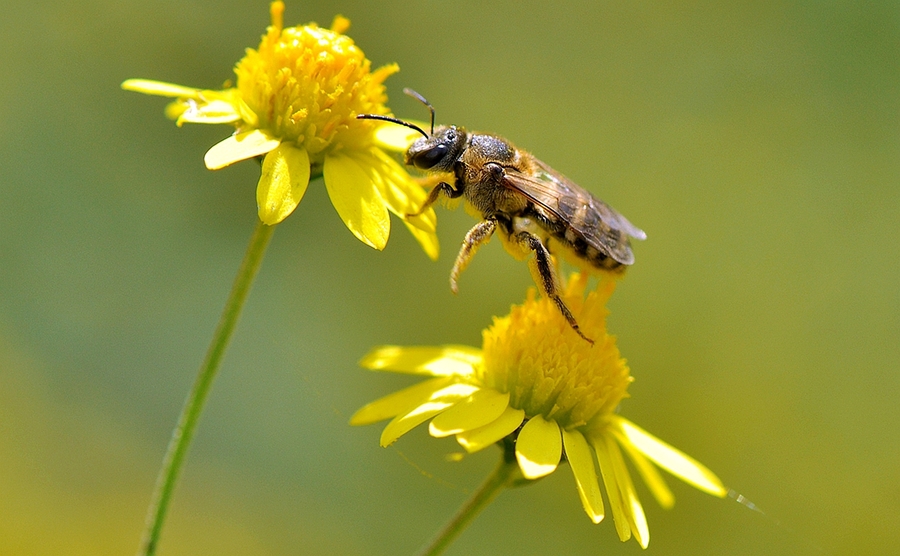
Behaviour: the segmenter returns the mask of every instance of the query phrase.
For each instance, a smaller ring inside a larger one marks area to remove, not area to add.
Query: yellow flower
[[[377,347],[360,362],[366,368],[434,377],[364,406],[350,420],[356,426],[391,419],[381,435],[381,446],[388,446],[410,430],[430,419],[429,433],[436,438],[454,435],[461,446],[470,453],[499,442],[513,452],[524,479],[537,479],[552,473],[563,459],[569,462],[585,512],[597,524],[605,515],[597,467],[603,480],[619,538],[624,542],[633,535],[644,549],[650,540],[648,526],[622,453],[626,454],[660,504],[668,509],[675,502],[672,494],[654,464],[699,489],[722,498],[728,493],[718,478],[703,465],[615,413],[632,380],[628,368],[606,328],[606,303],[616,284],[607,279],[585,297],[586,276],[572,275],[563,297],[576,316],[585,334],[596,340],[593,347],[574,332],[549,299],[536,299],[533,288],[522,306],[514,306],[509,316],[495,319],[493,325],[483,332],[483,349],[454,345],[438,347]]]
[[[246,55],[235,65],[236,87],[219,90],[205,90],[134,78],[121,84],[124,89],[177,99],[167,107],[166,114],[180,125],[188,123],[233,124],[235,133],[212,147],[205,155],[205,164],[212,171],[246,159],[264,156],[257,191],[259,219],[269,225],[277,224],[293,212],[306,191],[311,176],[323,175],[326,189],[337,212],[353,234],[363,242],[379,250],[385,247],[390,231],[389,211],[399,216],[430,257],[437,258],[436,217],[433,209],[407,220],[406,215],[418,211],[425,199],[425,190],[382,148],[406,149],[406,140],[388,144],[375,134],[383,124],[355,118],[362,113],[387,114],[384,80],[399,69],[395,63],[371,71],[371,63],[349,37],[342,34],[349,26],[349,20],[337,15],[330,30],[311,25],[283,28],[283,2],[271,3],[271,24],[257,49],[247,49]]]

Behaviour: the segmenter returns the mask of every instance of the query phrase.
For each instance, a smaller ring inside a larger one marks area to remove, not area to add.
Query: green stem
[[[436,556],[443,553],[468,526],[471,521],[505,488],[512,486],[517,478],[518,464],[514,459],[503,457],[494,471],[459,510],[453,518],[445,525],[428,545],[419,552],[419,556]]]
[[[234,331],[238,320],[274,230],[274,226],[268,226],[257,220],[257,225],[247,249],[204,360],[201,365],[191,391],[187,398],[167,449],[149,508],[143,537],[138,556],[154,555],[175,486],[212,384]]]

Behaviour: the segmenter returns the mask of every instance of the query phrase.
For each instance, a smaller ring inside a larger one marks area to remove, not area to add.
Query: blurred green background
[[[672,482],[678,502],[672,511],[661,510],[640,486],[651,530],[650,554],[885,554],[900,551],[900,374],[900,9],[896,2],[455,2],[287,2],[286,24],[329,23],[337,12],[353,20],[349,33],[377,65],[397,61],[403,70],[388,81],[394,113],[424,120],[423,107],[399,93],[405,85],[421,91],[437,108],[438,121],[503,134],[612,204],[649,234],[635,249],[638,262],[612,300],[610,325],[637,378],[622,414],[706,463],[729,485],[765,509],[767,517]],[[231,68],[268,25],[267,1],[36,3],[12,0],[0,21],[0,418],[0,554],[131,554],[137,547],[147,504],[169,434],[205,350],[255,221],[256,164],[245,163],[212,173],[202,165],[204,151],[229,133],[228,126],[175,126],[163,116],[164,100],[119,90],[124,78],[140,77],[214,89],[233,76]],[[428,260],[396,220],[389,247],[379,254],[351,237],[317,182],[292,217],[279,226],[205,413],[172,507],[159,554],[409,554],[431,537],[496,463],[493,449],[452,464],[444,458],[458,447],[418,429],[387,450],[376,445],[381,427],[349,428],[347,418],[360,406],[411,381],[360,370],[355,363],[374,344],[480,343],[480,329],[524,297],[530,274],[494,241],[474,259],[455,298],[446,284],[454,252],[473,219],[462,211],[438,211],[443,254],[437,264]],[[501,495],[451,549],[450,554],[639,554],[638,544],[618,542],[611,522],[592,525],[581,509],[569,470]]]

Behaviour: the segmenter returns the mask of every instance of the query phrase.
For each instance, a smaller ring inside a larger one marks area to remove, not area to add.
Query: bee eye
[[[417,168],[424,169],[431,169],[436,165],[446,156],[449,151],[449,147],[445,144],[439,144],[415,155],[412,162]]]

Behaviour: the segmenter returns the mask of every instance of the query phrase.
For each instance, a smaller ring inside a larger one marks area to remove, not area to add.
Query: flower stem
[[[149,556],[155,553],[172,494],[210,389],[232,336],[236,325],[274,230],[274,226],[269,226],[258,221],[208,349],[192,388],[187,398],[167,449],[148,511],[146,524],[138,556]]]
[[[512,461],[504,457],[492,473],[455,515],[439,532],[429,544],[419,552],[419,556],[436,556],[443,553],[467,527],[472,520],[498,495],[503,488],[512,486],[515,481],[518,465],[514,459]]]

